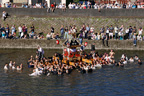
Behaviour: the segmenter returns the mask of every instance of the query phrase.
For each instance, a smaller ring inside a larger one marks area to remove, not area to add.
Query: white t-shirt
[[[63,9],[61,8],[63,7],[60,3],[59,8],[59,9]]]
[[[68,5],[69,9],[72,9],[72,4],[70,4]]]
[[[129,29],[126,29],[126,33],[129,33]]]
[[[100,40],[100,35],[97,35],[97,39]]]
[[[94,27],[91,27],[90,30],[92,32],[94,32]]]
[[[141,8],[141,5],[138,5],[138,8]]]
[[[42,48],[41,47],[37,50],[40,52],[42,52]]]
[[[19,26],[18,28],[19,32],[22,32],[22,27]]]
[[[36,6],[37,8],[41,8],[41,5],[40,4],[36,4]]]
[[[52,36],[49,34],[46,35],[47,39],[48,38]]]
[[[98,9],[98,7],[95,3],[94,8],[94,9]]]
[[[79,7],[78,4],[75,8],[76,9],[80,8]]]
[[[118,33],[118,28],[116,26],[114,29],[115,33]]]
[[[118,33],[119,36],[123,36],[123,33],[121,32]]]
[[[140,30],[139,31],[139,35],[142,35],[143,29],[142,29]]]
[[[25,36],[24,35],[23,31],[21,34],[21,37]]]
[[[4,14],[1,16],[6,17],[6,13],[2,13]]]
[[[109,33],[109,29],[108,30],[107,28],[106,33]]]
[[[72,29],[72,33],[76,33],[76,29]]]
[[[142,40],[141,36],[138,35],[137,38],[137,40]]]

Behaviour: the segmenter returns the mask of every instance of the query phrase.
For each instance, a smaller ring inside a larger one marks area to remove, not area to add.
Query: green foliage
[[[82,1],[87,1],[85,0],[72,0],[77,3],[77,2]]]
[[[80,1],[81,0],[74,0],[75,3],[76,1],[76,3]]]

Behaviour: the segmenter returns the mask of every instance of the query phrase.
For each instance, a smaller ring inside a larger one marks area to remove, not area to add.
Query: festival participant
[[[142,65],[142,62],[139,58],[138,60],[138,64],[141,65]]]
[[[87,71],[88,71],[88,67],[85,62],[84,66],[84,70]]]
[[[4,70],[8,70],[8,64],[5,64],[4,69]]]
[[[133,57],[132,56],[129,60],[130,63],[133,63],[134,61]]]
[[[127,64],[127,63],[126,59],[123,59],[123,64]]]
[[[135,54],[134,58],[136,61],[139,60],[138,56],[136,55]]]
[[[15,62],[13,62],[12,68],[13,70],[16,69],[15,66]]]
[[[93,63],[91,67],[93,71],[94,70],[96,69],[96,68]]]
[[[44,52],[44,50],[39,46],[38,45],[37,55],[38,53],[39,61],[43,58]]]
[[[109,54],[111,57],[112,58],[114,58],[115,52],[114,53],[112,49]]]
[[[100,62],[97,61],[95,65],[96,68],[102,68],[102,64],[101,66]]]
[[[29,76],[37,76],[41,74],[42,72],[43,71],[39,71],[38,68],[36,68],[34,69],[32,74],[29,74]]]
[[[93,71],[91,67],[91,64],[89,64],[88,67],[88,72],[91,73]]]
[[[21,62],[20,67],[22,71],[23,68],[23,64]]]
[[[121,59],[121,60],[124,59],[128,60],[127,56],[124,54],[122,54]]]
[[[120,61],[117,64],[116,61],[111,57],[115,54],[114,53],[111,49],[111,52],[109,54],[105,53],[102,55],[100,55],[96,52],[92,52],[91,54],[91,52],[87,54],[83,51],[82,52],[81,57],[82,55],[82,59],[87,59],[84,61],[74,62],[73,66],[72,64],[71,66],[70,63],[64,62],[62,58],[61,60],[58,54],[59,53],[54,53],[56,54],[52,57],[47,58],[43,57],[40,61],[38,60],[36,60],[37,56],[36,57],[35,60],[32,55],[31,58],[27,61],[29,62],[33,64],[34,64],[34,69],[32,74],[29,75],[32,76],[37,76],[43,74],[47,75],[48,77],[50,74],[57,75],[69,74],[71,73],[73,69],[78,69],[78,72],[81,72],[82,74],[87,72],[89,73],[96,69],[97,68],[101,68],[105,66],[111,66],[115,65],[117,66],[124,67],[125,63],[126,65],[128,60],[126,56],[126,55],[123,54]],[[92,60],[92,62],[88,62],[87,60]],[[131,56],[131,58],[129,60],[133,58]],[[139,60],[138,62],[140,62]]]
[[[123,67],[124,67],[124,64],[120,62],[118,62],[118,66]]]
[[[9,66],[11,69],[12,65],[12,61],[10,61]]]
[[[21,70],[20,66],[17,66],[16,70],[19,71]]]
[[[86,73],[86,69],[85,71],[83,65],[80,65],[80,69],[79,69],[82,74]]]

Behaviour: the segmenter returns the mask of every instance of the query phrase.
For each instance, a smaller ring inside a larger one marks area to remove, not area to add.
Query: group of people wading
[[[28,61],[28,65],[33,67],[33,73],[28,75],[30,76],[34,76],[43,75],[41,74],[47,75],[47,76],[51,74],[56,75],[69,74],[75,69],[76,69],[81,73],[88,73],[92,72],[97,69],[107,66],[109,67],[112,66],[116,66],[123,67],[128,63],[134,63],[132,62],[137,61],[139,65],[142,65],[142,63],[138,56],[131,57],[129,60],[125,54],[123,54],[121,58],[117,63],[114,58],[115,53],[112,49],[109,53],[105,53],[101,55],[97,52],[94,50],[93,50],[88,53],[87,53],[84,51],[81,52],[81,60],[79,61],[71,61],[75,63],[71,64],[70,65],[69,60],[66,60],[69,62],[64,62],[64,58],[63,54],[55,53],[53,57],[47,57],[49,58],[44,57],[42,53],[39,52],[43,52],[40,50],[44,50],[42,48],[38,47],[38,49],[37,53],[38,53],[35,57],[31,56],[31,57]],[[83,59],[87,60],[91,60],[92,62],[93,63],[89,63],[85,61],[83,61]]]
[[[43,74],[48,76],[48,75],[52,74],[56,75],[69,74],[75,69],[76,69],[81,73],[90,73],[97,69],[99,69],[103,67],[110,67],[115,66],[124,67],[126,64],[135,62],[136,60],[140,66],[141,64],[142,66],[142,62],[137,55],[133,57],[128,58],[125,54],[122,54],[121,59],[117,62],[116,63],[115,57],[115,53],[112,49],[109,53],[99,54],[99,53],[95,51],[94,45],[93,43],[92,48],[90,52],[89,53],[84,50],[87,45],[87,42],[84,43],[84,45],[80,45],[80,44],[78,41],[74,40],[66,40],[63,45],[65,47],[62,54],[58,53],[55,53],[54,56],[46,58],[44,55],[44,50],[39,46],[38,46],[35,57],[31,56],[28,61],[28,67],[30,68],[34,68],[32,74],[29,74],[29,76],[38,76]],[[9,66],[12,69],[21,70],[23,69],[22,64],[19,66],[15,67],[15,62],[10,61]],[[5,64],[4,69],[7,70],[8,70],[8,64]],[[59,44],[59,41],[57,41],[57,44]]]

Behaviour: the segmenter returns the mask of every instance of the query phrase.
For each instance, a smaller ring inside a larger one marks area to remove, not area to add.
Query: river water
[[[35,55],[36,50],[30,50],[22,49],[18,50],[14,49],[12,50],[4,49],[0,49],[0,96],[6,95],[17,96],[24,96],[28,95],[29,96],[108,96],[106,95],[113,96],[142,96],[144,93],[144,65],[138,66],[136,61],[132,64],[129,64],[123,68],[117,67],[105,68],[94,70],[93,73],[82,74],[75,70],[69,75],[64,74],[63,76],[58,76],[54,75],[46,76],[32,77],[28,76],[32,71],[32,69],[28,69],[27,65],[27,61],[28,59],[31,55]],[[4,65],[10,61],[11,60],[16,61],[16,66],[23,62],[24,68],[22,71],[16,71],[8,70],[6,73],[3,69]],[[137,54],[142,60],[144,63],[144,51],[115,51],[116,55],[116,60],[120,59],[122,53],[127,53],[128,57],[133,56]],[[45,56],[51,56],[56,52],[61,52],[61,50],[45,50]],[[106,52],[110,52],[108,51],[99,51],[100,54]]]

